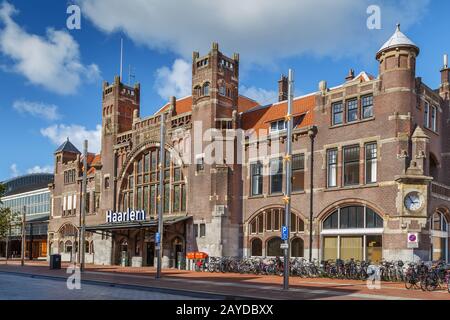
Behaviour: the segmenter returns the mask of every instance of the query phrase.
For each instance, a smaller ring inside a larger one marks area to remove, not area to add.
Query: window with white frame
[[[327,151],[327,184],[328,188],[337,187],[337,171],[338,165],[337,167],[338,155],[338,150],[336,149],[332,149]]]
[[[366,183],[368,184],[377,182],[377,143],[370,143],[365,145],[366,153],[365,165],[366,167]]]
[[[431,129],[435,132],[437,132],[437,109],[434,105],[431,109]]]
[[[270,131],[272,132],[276,132],[283,131],[287,129],[287,123],[283,120],[279,120],[271,123]]]

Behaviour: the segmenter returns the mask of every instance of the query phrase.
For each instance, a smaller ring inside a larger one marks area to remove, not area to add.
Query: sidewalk
[[[287,292],[282,290],[282,277],[272,276],[246,275],[183,271],[170,269],[163,270],[163,279],[155,279],[156,270],[150,267],[134,268],[128,267],[87,265],[86,270],[82,275],[82,281],[101,283],[107,285],[130,286],[137,288],[148,290],[156,288],[167,291],[174,291],[219,296],[224,299],[260,299],[321,300],[325,299],[354,300],[403,300],[407,299],[450,300],[450,295],[447,291],[425,292],[418,290],[405,290],[403,283],[382,283],[380,290],[370,290],[364,281],[325,279],[304,279],[296,277],[290,277],[291,290]],[[38,276],[65,278],[69,276],[65,271],[69,264],[63,263],[63,270],[49,270],[48,263],[37,261],[26,261],[24,267],[20,267],[20,261],[9,261],[7,265],[3,259],[0,263],[0,272],[23,273]]]

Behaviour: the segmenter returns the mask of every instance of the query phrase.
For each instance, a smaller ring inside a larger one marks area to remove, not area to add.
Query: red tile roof
[[[287,102],[283,102],[261,107],[257,107],[242,114],[242,126],[244,130],[255,130],[258,135],[260,134],[259,130],[266,130],[260,133],[265,136],[269,131],[271,122],[284,119],[287,112]],[[293,108],[293,116],[305,115],[303,121],[299,124],[298,128],[310,126],[314,124],[314,111],[316,94],[312,94],[300,98],[294,99]]]

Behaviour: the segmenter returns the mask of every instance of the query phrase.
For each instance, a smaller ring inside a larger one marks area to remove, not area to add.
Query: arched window
[[[72,253],[72,242],[69,240],[65,242],[65,248],[64,252],[67,253]]]
[[[90,243],[89,250],[91,254],[94,254],[94,241],[91,241]]]
[[[340,208],[329,215],[323,220],[322,227],[322,254],[324,260],[333,260],[338,258],[344,260],[365,260],[374,263],[380,262],[382,258],[382,248],[383,218],[367,206],[348,206]]]
[[[262,234],[274,232],[279,232],[281,228],[285,223],[284,209],[278,208],[274,208],[272,209],[268,209],[262,212],[250,221],[249,225],[251,234]],[[291,213],[291,233],[300,233],[304,232],[304,222],[301,217],[294,213]]]
[[[210,86],[209,82],[208,82],[204,84],[203,87],[203,93],[202,91],[203,96],[207,96],[211,93],[209,92],[210,90]]]
[[[303,257],[304,255],[304,243],[303,239],[299,238],[296,238],[292,240],[291,245],[291,257]]]
[[[88,253],[89,255],[90,251],[90,245],[89,241],[85,241],[85,253]]]
[[[357,206],[350,206],[348,207],[344,207],[337,210],[332,213],[324,220],[323,225],[323,230],[344,229],[354,229],[377,228],[383,228],[383,219],[371,209],[367,207]]]
[[[65,251],[64,242],[62,241],[59,242],[58,253],[61,253],[59,254],[63,253]]]
[[[431,250],[431,256],[433,261],[437,261],[442,260],[448,262],[450,257],[449,256],[449,243],[448,241],[449,237],[448,226],[448,222],[445,216],[441,211],[442,210],[437,210],[433,215],[430,222],[431,228],[432,243]]]
[[[226,87],[224,84],[220,84],[222,85],[219,85],[219,94],[223,96],[226,96],[227,92]]]
[[[198,96],[202,95],[201,94],[202,89],[200,89],[202,88],[198,85],[194,87],[194,94]]]
[[[152,216],[156,216],[157,210],[158,189],[159,181],[159,148],[155,147],[145,151],[135,159],[135,162],[129,166],[129,169],[124,178],[121,186],[120,207],[120,211],[126,211],[127,209],[144,210]],[[163,203],[164,209],[164,213],[178,213],[186,211],[186,187],[181,165],[171,157],[171,153],[166,150],[164,169],[164,199]]]
[[[281,238],[277,237],[270,239],[267,243],[267,256],[274,257],[280,257],[284,255],[281,246],[282,241]]]
[[[251,256],[262,256],[262,240],[258,238],[256,238],[251,241]]]

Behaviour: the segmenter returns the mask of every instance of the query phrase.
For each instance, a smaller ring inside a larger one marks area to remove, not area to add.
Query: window
[[[379,229],[383,228],[383,219],[376,213],[371,209],[367,207],[361,206],[347,206],[339,209],[335,211],[326,218],[323,223],[323,230],[354,229],[363,229],[367,228],[372,229]]]
[[[359,170],[360,146],[353,146],[351,147],[346,147],[343,149],[344,171],[344,186],[359,185]]]
[[[197,157],[196,166],[196,171],[199,172],[204,171],[205,167],[204,166],[204,158],[202,157],[198,158]]]
[[[342,102],[337,102],[339,103],[334,103],[332,106],[333,117],[333,121],[332,124],[334,125],[338,125],[343,123],[343,106]]]
[[[270,161],[270,175],[271,173],[270,182],[270,194],[281,193],[282,191],[283,169],[282,158],[277,158],[279,159],[274,159]]]
[[[364,228],[364,207],[347,207],[340,210],[340,229],[359,229]]]
[[[424,126],[425,128],[429,128],[430,126],[430,115],[429,117],[430,110],[430,106],[428,102],[425,102],[424,111]]]
[[[200,224],[200,237],[205,237],[206,235],[206,224]]]
[[[297,191],[304,191],[305,181],[305,159],[304,154],[297,154],[292,157],[292,189],[294,192]]]
[[[262,194],[263,184],[263,177],[262,173],[263,167],[262,163],[258,161],[259,162],[251,164],[251,195],[253,196],[257,196]]]
[[[282,131],[287,129],[287,123],[283,120],[279,120],[271,123],[271,132],[277,132]]]
[[[251,256],[262,256],[262,240],[257,238],[251,241]]]
[[[368,184],[377,182],[377,145],[376,143],[366,144],[366,157],[365,161],[366,165],[366,183]]]
[[[358,120],[358,100],[356,99],[354,99],[347,102],[347,122],[353,122]]]
[[[284,255],[282,248],[281,250],[281,245],[282,241],[281,238],[277,238],[279,237],[271,239],[267,243],[267,256],[272,257],[280,257]]]
[[[371,95],[367,96],[362,97],[362,115],[363,119],[365,119],[370,118],[374,116],[373,111],[373,96]]]
[[[337,187],[337,164],[338,158],[337,160],[338,155],[338,151],[337,149],[327,150],[327,179],[327,184],[329,188],[333,187]]]
[[[208,96],[209,94],[209,88],[210,84],[209,83],[205,83],[203,86],[203,92],[202,92],[204,96]]]
[[[431,110],[432,110],[431,115],[431,128],[433,131],[437,132],[437,109],[434,105]]]
[[[105,189],[109,189],[110,187],[110,177],[105,177],[104,183],[104,187]]]
[[[300,238],[295,238],[291,243],[291,257],[303,257],[304,255],[304,243],[302,239]]]

